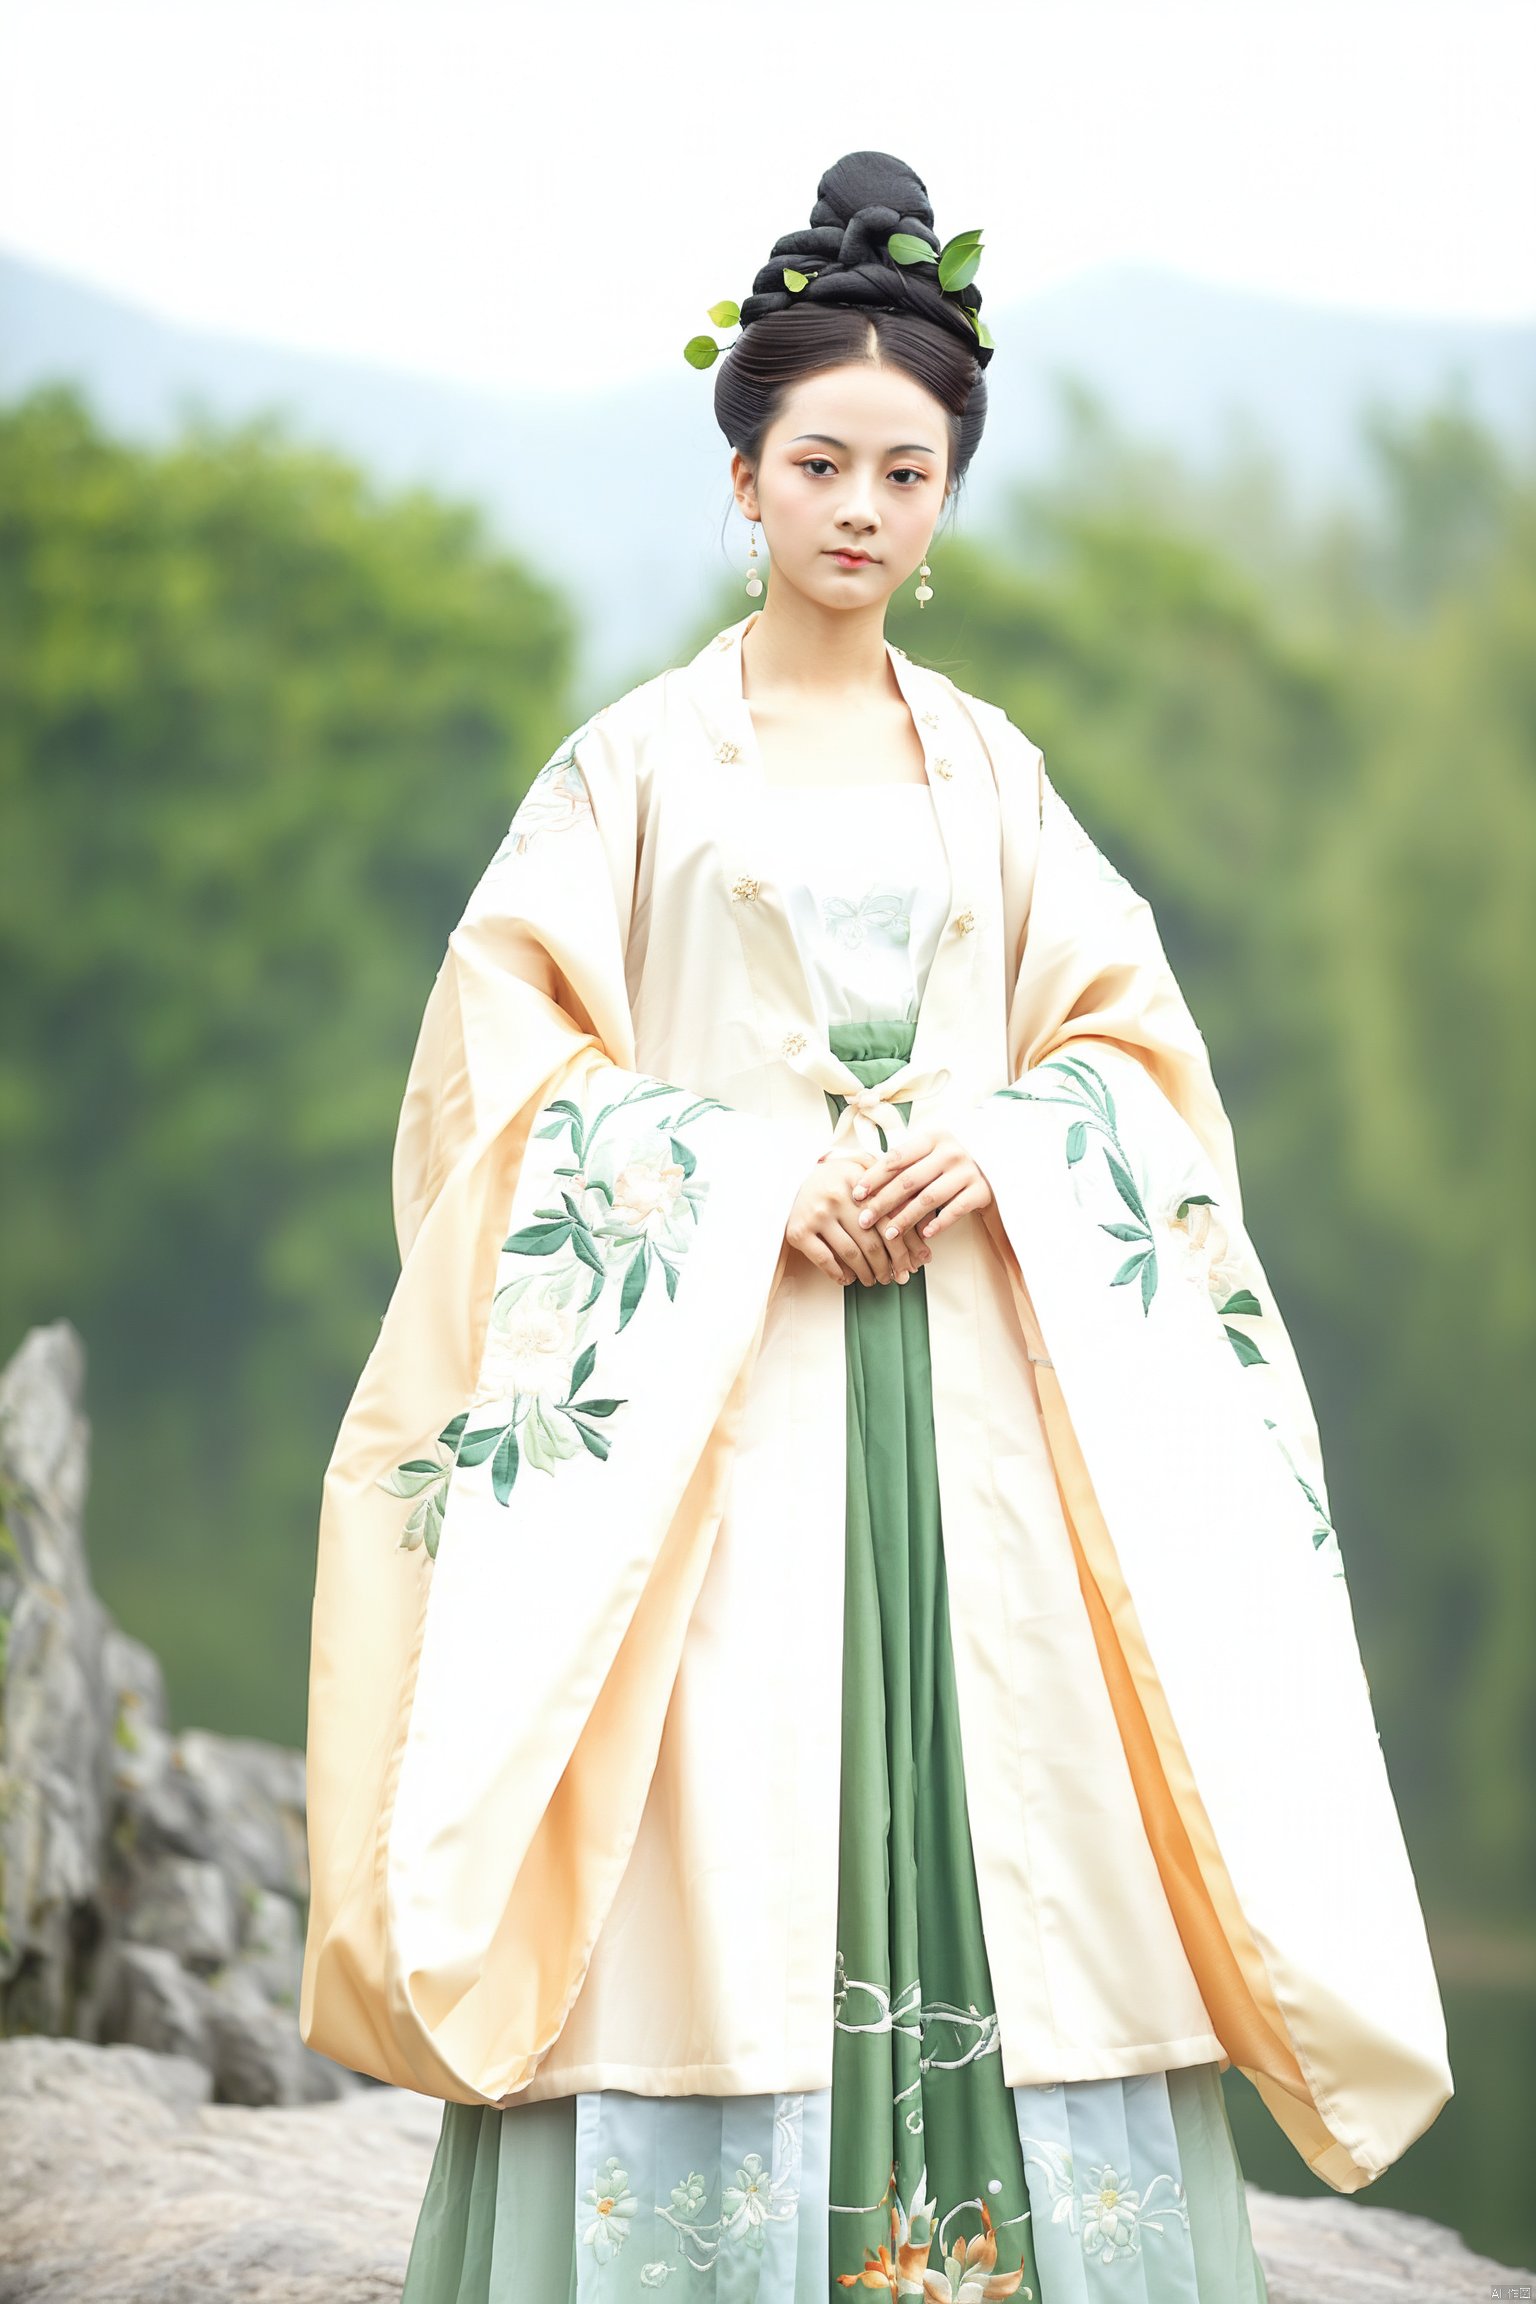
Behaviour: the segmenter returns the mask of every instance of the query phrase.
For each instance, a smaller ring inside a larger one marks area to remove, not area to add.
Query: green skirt
[[[1115,2078],[1009,2088],[1004,2079],[967,1810],[941,1529],[924,1272],[905,1283],[845,1288],[848,1431],[840,1837],[831,2088],[821,2091],[730,2098],[650,2097],[614,2089],[500,2109],[447,2103],[413,2242],[402,2304],[635,2304],[660,2292],[709,2304],[821,2304],[848,2292],[1055,2304],[1264,2304],[1267,2288],[1251,2240],[1243,2181],[1215,2063]],[[889,1077],[911,1053],[910,1021],[835,1025],[830,1046],[867,1086]]]

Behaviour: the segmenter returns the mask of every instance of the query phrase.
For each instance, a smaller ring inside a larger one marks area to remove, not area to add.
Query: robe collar
[[[990,761],[978,733],[951,683],[886,640],[888,660],[917,730],[950,874],[949,910],[920,1000],[910,1059],[900,1078],[925,1078],[942,1068],[968,1077],[987,1058],[979,1046],[969,1060],[956,1065],[974,1008],[973,973],[978,945],[994,940],[976,933],[998,913],[995,789]],[[763,787],[762,759],[743,684],[742,640],[762,612],[755,609],[705,642],[686,666],[685,678],[711,752],[722,773],[737,775],[754,798]],[[799,1021],[814,1013],[810,981],[785,922],[783,971]],[[813,1040],[811,1060],[819,1070],[847,1069]],[[806,1055],[792,1046],[799,1033],[787,1035],[785,1059],[805,1071]],[[744,848],[738,854],[739,869],[749,876],[755,867]],[[828,1075],[822,1085],[845,1087]]]

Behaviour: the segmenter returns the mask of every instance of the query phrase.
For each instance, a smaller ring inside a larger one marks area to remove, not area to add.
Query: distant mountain
[[[488,393],[413,374],[182,326],[121,298],[15,256],[0,254],[0,401],[13,401],[44,380],[76,380],[110,430],[146,441],[165,439],[194,404],[221,423],[276,410],[294,436],[341,448],[387,485],[418,483],[482,504],[491,527],[574,599],[589,640],[584,685],[599,696],[657,669],[744,561],[747,533],[729,497],[727,445],[713,424],[710,375],[685,368],[610,392]],[[1165,446],[1196,469],[1210,469],[1239,435],[1270,446],[1299,504],[1358,493],[1364,477],[1357,426],[1368,400],[1409,415],[1459,383],[1466,405],[1498,433],[1529,448],[1536,428],[1536,327],[1341,312],[1202,283],[1163,269],[1126,265],[1098,269],[988,316],[1000,351],[990,366],[987,438],[969,477],[961,530],[987,531],[1014,479],[1047,473],[1061,445],[1057,380],[1083,383],[1128,435]],[[552,333],[550,369],[557,378],[561,351]]]

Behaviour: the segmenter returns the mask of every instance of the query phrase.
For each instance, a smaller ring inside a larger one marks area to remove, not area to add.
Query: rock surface
[[[351,2092],[366,2084],[300,2042],[297,2011],[308,1884],[303,1753],[244,1738],[169,1729],[162,1672],[154,1653],[117,1627],[91,1587],[84,1528],[91,1437],[83,1406],[85,1351],[75,1328],[62,1321],[31,1331],[0,1375],[0,2035],[41,2034],[130,2043],[196,2060],[220,2102],[289,2105]]]
[[[203,2063],[134,2046],[33,2038],[0,2042],[0,2300],[15,2304],[195,2304],[237,2298],[268,2304],[300,2299],[355,2304],[398,2298],[442,2111],[435,2101],[379,2086],[362,2089],[338,2103],[260,2107],[212,2102],[212,2077]]]
[[[437,2101],[377,2086],[328,2104],[260,2108],[211,2102],[209,2074],[199,2063],[134,2047],[38,2038],[0,2043],[0,2304],[211,2304],[231,2298],[254,2304],[378,2304],[398,2298],[441,2116]],[[1250,2213],[1273,2304],[1484,2304],[1501,2287],[1510,2296],[1531,2279],[1468,2253],[1458,2238],[1430,2221],[1346,2199],[1294,2200],[1249,2189]]]

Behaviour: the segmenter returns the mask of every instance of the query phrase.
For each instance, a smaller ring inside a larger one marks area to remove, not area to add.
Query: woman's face
[[[731,461],[736,497],[745,517],[762,522],[775,587],[790,586],[825,608],[880,609],[923,562],[943,507],[949,436],[942,406],[904,370],[859,362],[823,371],[792,387],[765,438],[756,476],[738,452]],[[870,555],[853,566],[833,556],[840,545]]]

